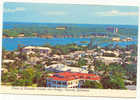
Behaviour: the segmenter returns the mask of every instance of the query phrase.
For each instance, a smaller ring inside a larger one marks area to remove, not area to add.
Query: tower
[[[115,28],[115,32],[117,33],[118,32],[118,28]]]
[[[117,33],[119,31],[117,27],[114,27],[114,32],[112,33]]]

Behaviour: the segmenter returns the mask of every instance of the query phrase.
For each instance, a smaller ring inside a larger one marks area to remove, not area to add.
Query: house
[[[74,60],[67,60],[64,62],[68,65],[76,64],[77,62]]]
[[[71,72],[77,72],[84,73],[88,73],[88,71],[84,69],[75,67],[70,67],[66,65],[62,64],[53,64],[49,66],[45,66],[45,70],[47,71],[58,72],[66,72],[64,71]]]
[[[24,37],[25,36],[24,33],[20,33],[19,32],[18,37]]]
[[[88,66],[81,66],[82,69],[87,70],[88,70]]]
[[[6,59],[1,62],[6,63],[14,63],[15,61],[16,60],[12,60]]]
[[[124,52],[129,55],[133,52],[130,51],[126,51]]]
[[[103,51],[103,54],[112,54],[118,57],[120,55],[119,52],[120,51],[114,51],[116,50],[112,51],[108,50],[107,51]]]
[[[113,36],[112,41],[120,41],[120,38],[118,37],[114,37]]]
[[[98,33],[96,32],[92,32],[90,36],[95,37],[103,37],[103,38],[107,36],[108,35],[103,32]]]
[[[58,30],[66,30],[68,28],[65,26],[59,26],[55,28]]]
[[[133,41],[133,39],[129,37],[122,40],[123,41]]]
[[[53,38],[54,36],[53,35],[45,34],[40,34],[39,37],[42,38]]]
[[[51,75],[48,77],[47,76],[46,82],[46,86],[48,87],[63,88],[80,88],[86,80],[94,81],[98,81],[100,80],[100,76],[94,74],[82,73],[78,73],[66,72],[62,72],[60,73],[55,73]]]
[[[80,67],[85,70],[90,70],[94,71],[95,67],[96,66],[92,66],[87,65]]]
[[[104,62],[105,64],[116,63],[121,63],[122,61],[122,59],[118,57],[109,57],[101,56],[97,56],[96,55],[95,60],[98,60]]]
[[[61,59],[61,56],[54,54],[51,58],[54,60],[58,60]]]
[[[8,71],[9,70],[5,68],[1,68],[2,73],[7,73]]]
[[[29,62],[33,64],[37,64],[35,63],[41,60],[41,56],[40,58],[38,57],[31,57],[28,59],[28,63]]]
[[[26,53],[30,53],[31,51],[31,53],[35,52],[35,53],[39,52],[41,54],[47,54],[47,55],[51,53],[53,51],[51,49],[47,47],[43,47],[31,46],[27,46],[23,48],[22,51]]]
[[[7,38],[9,36],[6,34],[1,35],[4,37],[2,38]]]
[[[28,55],[32,54],[36,54],[35,53],[34,51],[29,51],[25,53]]]
[[[32,33],[33,36],[38,37],[39,35],[39,34],[35,32],[36,33]]]

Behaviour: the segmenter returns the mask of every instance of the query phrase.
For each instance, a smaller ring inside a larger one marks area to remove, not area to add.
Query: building
[[[70,72],[77,72],[84,73],[88,73],[88,71],[82,68],[74,67],[70,67],[66,65],[62,64],[53,64],[49,66],[45,66],[45,70],[47,71],[58,72],[67,72],[65,71]]]
[[[9,36],[7,34],[3,34],[2,36],[3,38],[7,38]]]
[[[8,69],[6,68],[1,68],[2,73],[8,73]]]
[[[105,38],[107,35],[107,34],[103,32],[97,33],[99,32],[94,32],[90,34],[90,36],[95,37],[101,37]]]
[[[120,55],[119,51],[116,50],[112,51],[109,50],[105,51],[104,49],[103,54],[113,54],[118,57]]]
[[[35,32],[36,33],[32,33],[33,36],[38,37],[39,35],[39,34]]]
[[[19,35],[18,33],[18,37],[24,37],[25,36],[24,33],[20,33]]]
[[[88,66],[84,65],[86,66],[81,66],[82,69],[87,70],[88,70]]]
[[[6,63],[14,63],[16,61],[14,60],[5,59],[1,62]]]
[[[112,41],[120,41],[120,38],[118,37],[114,37],[113,36]]]
[[[133,39],[129,37],[127,38],[125,38],[121,41],[133,41]]]
[[[115,29],[116,34],[119,30],[118,28],[115,28]]]
[[[58,30],[66,30],[68,28],[65,26],[59,26],[55,28]]]
[[[87,80],[94,81],[99,81],[100,79],[100,77],[99,76],[94,74],[80,73],[65,72],[60,72],[62,73],[55,73],[51,75],[48,77],[47,76],[46,85],[48,87],[63,88],[78,88],[82,87],[83,83]]]
[[[46,47],[41,47],[31,46],[27,46],[23,48],[22,51],[28,53],[35,53],[39,52],[41,54],[47,54],[47,55],[51,53],[52,50],[50,48]]]
[[[41,38],[53,38],[54,36],[53,35],[45,34],[39,34],[38,36]]]
[[[103,62],[106,64],[115,63],[121,63],[122,61],[122,59],[118,57],[110,57],[100,56],[96,56],[95,59]]]

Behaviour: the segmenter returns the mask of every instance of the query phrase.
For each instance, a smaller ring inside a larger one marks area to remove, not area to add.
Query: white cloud
[[[117,10],[110,10],[112,11],[99,12],[95,13],[98,15],[105,16],[138,16],[138,12],[121,12]]]
[[[4,12],[9,13],[7,12],[12,13],[20,11],[24,11],[26,9],[22,7],[17,7],[15,8],[6,8],[5,7]]]

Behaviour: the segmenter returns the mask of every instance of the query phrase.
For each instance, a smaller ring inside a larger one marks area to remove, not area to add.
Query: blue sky
[[[133,25],[137,25],[138,23],[138,9],[137,7],[129,6],[108,6],[90,5],[66,4],[55,4],[37,3],[12,3],[8,2],[4,4],[4,12],[3,18],[4,22],[24,22],[47,23],[68,23],[87,24],[114,24]]]

